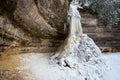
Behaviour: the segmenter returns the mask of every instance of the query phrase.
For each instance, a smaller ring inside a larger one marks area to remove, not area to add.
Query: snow
[[[111,68],[110,72],[106,75],[106,79],[104,80],[120,80],[120,52],[118,53],[113,53],[105,54],[104,56],[108,62],[108,64],[109,64]]]
[[[75,37],[75,35],[72,39],[72,36],[68,38],[68,42],[67,44],[62,46],[63,49],[61,51],[61,47],[59,51],[58,49],[58,52],[56,52],[52,59],[53,63],[55,63],[59,65],[63,68],[64,67],[75,68],[76,72],[75,70],[76,73],[79,72],[78,75],[82,77],[78,79],[81,80],[86,80],[84,79],[91,80],[102,80],[104,79],[104,75],[108,70],[109,66],[107,66],[106,61],[105,59],[101,58],[101,54],[102,54],[99,48],[98,47],[90,37],[84,34],[80,37]]]
[[[21,74],[22,73],[27,74],[25,78],[23,79],[25,80],[29,80],[27,79],[32,80],[85,80],[84,77],[88,77],[83,75],[86,74],[86,70],[87,71],[89,75],[90,71],[92,75],[90,79],[85,79],[88,80],[96,80],[92,77],[95,77],[96,74],[93,72],[91,72],[94,67],[95,66],[92,66],[88,64],[83,64],[85,65],[89,65],[87,66],[80,66],[80,72],[82,72],[80,76],[79,73],[76,69],[72,68],[73,69],[66,67],[64,67],[64,68],[58,65],[51,63],[50,60],[51,54],[34,53],[31,53],[27,54],[23,54],[20,56],[21,60],[21,66],[18,67],[18,68]],[[110,54],[105,54],[100,57],[107,59],[106,60],[108,61],[110,68],[111,66],[110,72],[109,70],[107,74],[104,74],[105,78],[104,80],[120,80],[120,53],[114,53]],[[29,72],[26,71],[29,70]],[[88,67],[90,66],[91,68]],[[100,79],[95,79],[98,80]]]
[[[31,74],[32,73],[28,74],[27,78],[28,76],[31,80],[35,80],[33,79],[38,80],[74,80],[72,79],[77,77],[77,75],[73,73],[75,72],[71,70],[71,72],[69,72],[69,68],[66,68],[66,70],[62,70],[62,68],[61,68],[57,65],[49,63],[50,57],[50,55],[48,54],[29,54],[21,56],[21,64],[23,64],[23,63],[25,64],[20,67],[17,68],[22,72],[22,73],[27,70],[29,70],[33,73]],[[35,76],[30,76],[33,75]],[[79,79],[74,79],[77,80]]]

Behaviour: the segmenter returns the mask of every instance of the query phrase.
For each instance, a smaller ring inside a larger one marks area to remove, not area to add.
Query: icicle
[[[67,23],[64,23],[64,33],[67,29]]]

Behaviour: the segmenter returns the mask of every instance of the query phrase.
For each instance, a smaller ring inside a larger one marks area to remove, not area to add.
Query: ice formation
[[[100,58],[101,54],[101,51],[97,46],[92,39],[85,34],[83,34],[82,29],[81,23],[80,18],[81,20],[80,12],[79,14],[78,8],[81,8],[79,1],[80,0],[73,0],[70,5],[69,12],[68,10],[68,14],[70,17],[70,23],[69,21],[70,27],[70,31],[68,36],[64,42],[55,54],[51,59],[52,62],[59,65],[63,68],[66,67],[70,67],[68,68],[75,69],[77,73],[78,72],[80,73],[79,75],[81,78],[75,80],[104,80],[104,75],[107,69],[107,66],[105,60]]]

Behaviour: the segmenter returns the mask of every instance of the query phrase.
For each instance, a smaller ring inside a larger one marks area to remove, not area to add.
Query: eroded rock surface
[[[53,39],[58,37],[59,36],[63,36],[60,38],[64,38],[65,36],[63,32],[62,33],[64,24],[66,21],[68,5],[69,4],[68,0],[49,0],[51,1],[45,0],[9,0],[5,0],[0,2],[0,31],[1,29],[0,35],[3,35],[0,37],[1,39],[0,45],[3,46],[9,45],[12,44],[13,41],[15,41],[19,43],[27,43],[25,42],[32,43],[41,43],[41,39]]]

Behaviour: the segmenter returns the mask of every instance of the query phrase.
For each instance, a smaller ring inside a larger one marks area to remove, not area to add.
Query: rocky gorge
[[[10,49],[13,47],[17,48],[21,48],[21,52],[23,50],[28,50],[29,52],[29,48],[33,47],[33,51],[47,52],[51,52],[56,51],[57,47],[59,47],[59,46],[66,37],[68,33],[68,27],[69,29],[67,22],[67,14],[68,6],[70,2],[70,0],[45,0],[3,0],[5,1],[0,1],[0,46],[0,51],[3,51],[10,48]],[[111,29],[105,26],[96,16],[91,10],[87,9],[83,9],[81,12],[83,29],[83,32],[88,34],[91,38],[92,37],[102,50],[102,51],[107,52],[115,52],[120,50],[120,41],[119,43],[120,37],[120,28],[118,23],[118,25],[114,25]],[[66,27],[66,31],[65,29]]]

